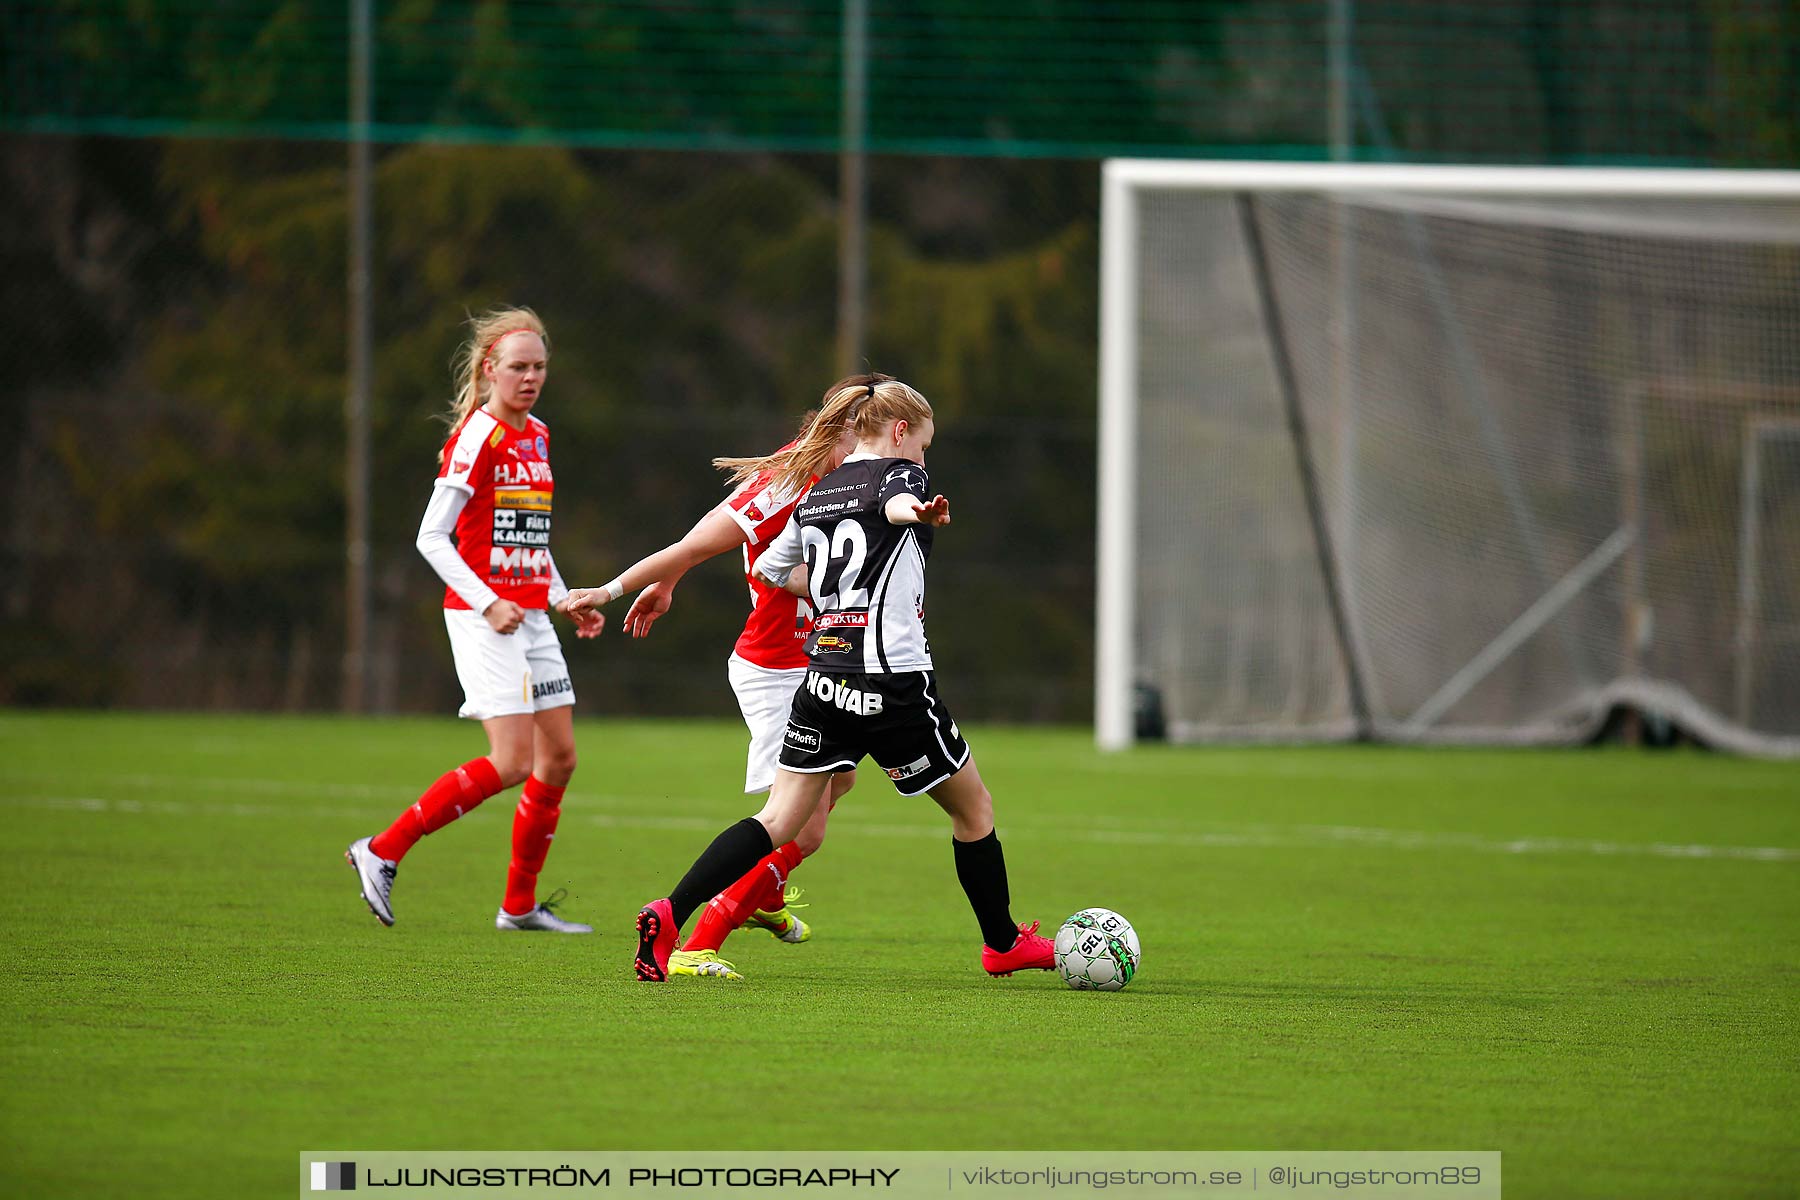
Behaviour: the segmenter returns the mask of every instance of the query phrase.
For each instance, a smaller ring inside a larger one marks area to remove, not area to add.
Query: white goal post
[[[1589,737],[1616,706],[1664,714],[1704,741],[1750,753],[1800,755],[1800,440],[1787,435],[1800,419],[1800,171],[1768,171],[1115,160],[1104,163],[1102,198],[1095,725],[1100,748],[1128,747],[1154,698],[1173,740],[1380,740],[1563,743]]]

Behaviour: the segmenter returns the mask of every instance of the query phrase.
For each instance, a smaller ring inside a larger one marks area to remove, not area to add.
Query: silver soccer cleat
[[[385,926],[393,926],[395,920],[390,901],[390,895],[397,870],[397,864],[380,858],[370,848],[371,837],[364,837],[352,843],[345,852],[345,858],[358,876],[362,896],[373,915]]]
[[[591,925],[568,921],[556,915],[553,910],[566,895],[566,891],[560,889],[528,913],[516,916],[507,913],[503,906],[496,914],[495,925],[497,930],[508,931],[538,931],[571,934],[586,934],[594,932]]]

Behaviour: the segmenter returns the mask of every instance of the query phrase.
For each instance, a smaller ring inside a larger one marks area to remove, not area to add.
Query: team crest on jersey
[[[460,458],[453,458],[452,463],[452,471],[456,474],[465,474],[471,470],[473,464],[472,460]]]
[[[922,487],[922,482],[915,477],[912,468],[904,467],[890,472],[884,479],[884,484],[892,481],[897,478],[903,481],[909,489],[913,488]]]
[[[535,438],[535,448],[538,459],[547,459],[548,455],[547,450],[547,438],[541,434]]]

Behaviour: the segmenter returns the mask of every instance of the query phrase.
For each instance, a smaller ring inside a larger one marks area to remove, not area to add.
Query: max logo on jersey
[[[490,558],[490,577],[510,575],[525,577],[549,574],[550,554],[547,549],[518,547],[504,548],[500,546],[492,546]]]

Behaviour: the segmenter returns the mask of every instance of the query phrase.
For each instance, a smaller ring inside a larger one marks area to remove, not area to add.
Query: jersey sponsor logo
[[[508,548],[497,545],[491,548],[490,561],[490,577],[504,576],[527,577],[550,574],[550,555],[547,549],[540,548],[512,547]]]
[[[531,695],[534,700],[541,699],[550,696],[568,693],[572,691],[572,681],[566,676],[561,678],[532,684]]]
[[[508,546],[534,546],[547,547],[550,539],[551,515],[546,511],[496,507],[493,512],[492,544]]]
[[[535,438],[535,450],[538,458],[544,460],[548,460],[547,439],[544,435],[540,434]]]
[[[497,424],[488,440],[490,448],[497,447],[505,436],[505,426]]]
[[[456,458],[452,458],[452,474],[466,474],[472,469],[473,463],[473,459]]]
[[[930,764],[928,757],[922,756],[913,762],[900,767],[887,768],[885,772],[890,779],[897,782],[902,781],[922,773],[929,768]]]
[[[817,504],[807,504],[796,510],[796,515],[803,521],[813,518],[859,507],[861,503],[857,498],[839,501],[829,501]]]
[[[829,635],[819,637],[814,645],[814,652],[819,654],[850,653],[855,649],[854,643],[847,639]]]
[[[845,627],[864,628],[868,627],[868,615],[865,611],[858,613],[828,613],[817,619],[817,628],[822,630],[827,629]]]
[[[797,749],[810,752],[817,751],[822,746],[822,737],[818,730],[790,723],[784,733],[784,741]]]
[[[820,700],[832,703],[840,709],[855,715],[870,716],[879,715],[883,709],[883,696],[877,692],[853,688],[843,681],[834,684],[829,678],[815,673],[808,676],[805,686]]]
[[[754,524],[759,524],[765,519],[765,515],[757,504],[753,502],[746,506],[744,512],[745,517]]]
[[[552,504],[552,493],[547,491],[514,489],[496,489],[494,496],[494,503],[497,508],[530,510],[544,512],[550,511]]]
[[[494,483],[501,486],[546,483],[553,481],[549,463],[533,461],[529,462],[497,463],[494,469]]]

